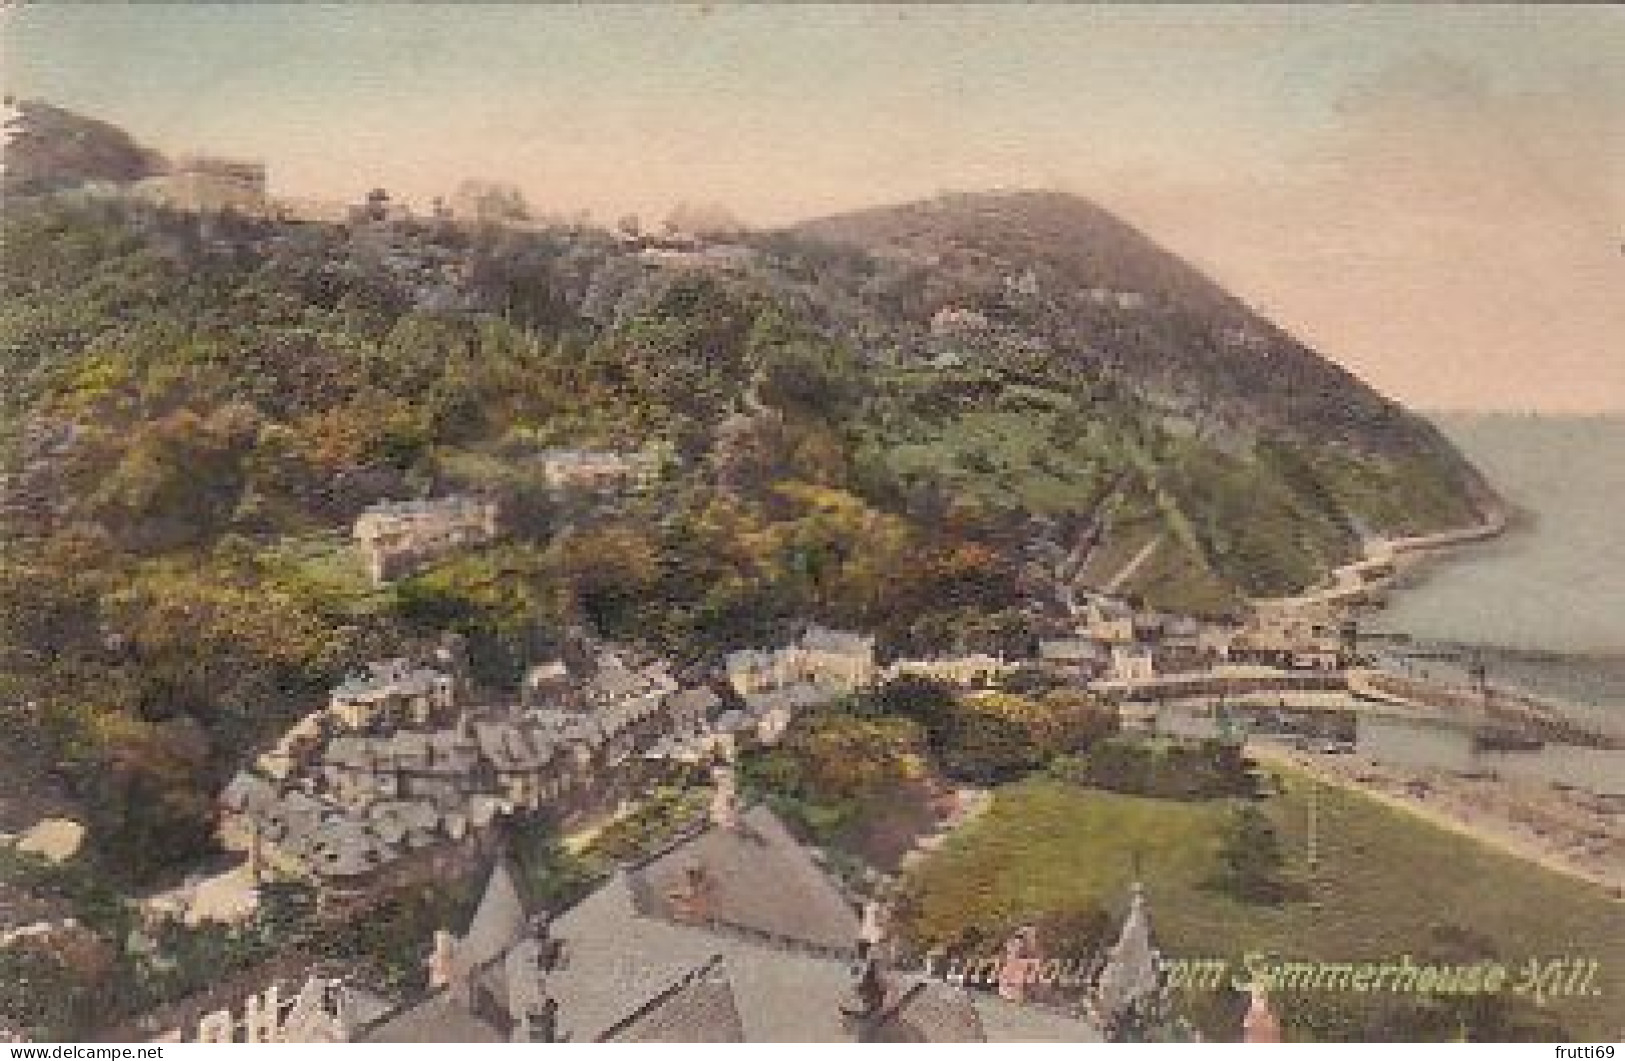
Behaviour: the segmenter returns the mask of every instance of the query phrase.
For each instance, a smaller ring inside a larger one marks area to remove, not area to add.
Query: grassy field
[[[1240,959],[1256,951],[1290,961],[1397,960],[1401,955],[1454,954],[1447,941],[1471,938],[1516,972],[1528,958],[1589,958],[1599,961],[1598,996],[1549,999],[1547,1009],[1572,1036],[1614,1037],[1625,989],[1625,906],[1599,889],[1544,870],[1351,792],[1326,788],[1319,793],[1320,881],[1304,899],[1277,906],[1247,904],[1211,888],[1229,805],[1155,800],[1088,790],[1042,778],[1002,788],[990,812],[953,839],[916,872],[922,900],[915,931],[925,941],[950,939],[968,923],[1001,932],[1043,912],[1094,901],[1120,918],[1138,856],[1157,941],[1170,957]],[[1295,773],[1281,776],[1283,791],[1264,806],[1280,834],[1289,874],[1305,879],[1310,781]],[[1220,999],[1192,1000],[1193,1012],[1217,1036],[1225,1031]],[[1293,998],[1278,1002],[1290,1034],[1306,1038],[1315,1033],[1294,1022]],[[1515,1004],[1540,1017],[1532,1002],[1520,998]],[[1357,1012],[1363,997],[1346,996]]]
[[[359,617],[375,614],[391,599],[389,590],[373,584],[353,543],[346,536],[330,532],[281,539],[262,554],[262,560],[287,583],[296,586],[314,597]]]

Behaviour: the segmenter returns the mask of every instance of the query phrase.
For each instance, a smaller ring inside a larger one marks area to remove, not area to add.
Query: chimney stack
[[[677,917],[688,922],[703,923],[709,919],[712,882],[703,865],[696,860],[685,865],[683,882],[668,892],[668,898]]]
[[[876,1026],[884,1011],[888,992],[886,982],[878,960],[872,957],[864,960],[854,970],[854,979],[847,994],[840,1004],[840,1012],[847,1031],[860,1041],[872,1041]]]
[[[889,918],[889,911],[885,904],[877,899],[872,899],[864,904],[858,942],[858,951],[860,958],[866,959],[872,956],[878,957],[886,941]]]
[[[719,765],[714,767],[712,772],[715,789],[710,808],[710,821],[714,827],[731,830],[738,830],[741,825],[736,776],[732,765]]]
[[[433,938],[433,949],[426,963],[428,974],[428,986],[431,991],[449,987],[456,976],[456,940],[452,933],[442,929],[436,931]]]

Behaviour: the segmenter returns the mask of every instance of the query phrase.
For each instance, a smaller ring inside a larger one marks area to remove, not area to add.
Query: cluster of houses
[[[563,819],[615,805],[643,775],[643,763],[704,757],[716,735],[710,723],[721,699],[705,685],[683,689],[663,661],[640,662],[607,647],[592,661],[590,672],[553,684],[545,673],[562,666],[542,667],[527,680],[526,702],[496,706],[470,705],[464,685],[444,659],[430,664],[401,659],[377,663],[333,689],[327,706],[304,719],[223,790],[221,836],[227,847],[247,852],[256,869],[309,879],[343,890],[369,885],[381,874],[417,872],[443,856],[443,847],[483,836],[492,824],[506,816],[544,810]]]
[[[1099,596],[1080,608],[1075,630],[1068,636],[1040,640],[1037,662],[1054,676],[1078,683],[1113,688],[1133,687],[1177,677],[1210,675],[1240,668],[1264,668],[1287,672],[1336,673],[1355,660],[1354,627],[1334,605],[1291,601],[1257,601],[1241,622],[1213,621],[1136,610],[1119,601]]]
[[[874,638],[813,624],[784,647],[733,652],[723,661],[727,700],[707,683],[680,683],[665,660],[636,657],[628,650],[598,645],[580,667],[556,661],[530,668],[516,703],[475,704],[456,653],[443,650],[427,662],[403,658],[375,662],[332,689],[326,706],[304,717],[223,790],[221,836],[225,846],[248,853],[257,873],[272,872],[321,882],[341,891],[367,887],[382,874],[416,872],[442,855],[441,848],[486,836],[495,821],[540,811],[565,821],[613,806],[665,764],[731,757],[741,741],[770,745],[780,740],[800,713],[857,691],[910,674],[964,687],[990,686],[1016,665],[984,654],[877,664]]]
[[[1018,668],[1035,666],[1053,678],[1114,693],[1190,677],[1222,675],[1239,664],[1297,673],[1335,671],[1348,663],[1348,631],[1334,610],[1260,604],[1243,624],[1221,624],[1143,612],[1099,596],[1076,608],[1071,635],[1040,640],[1036,659],[1016,661],[981,653],[879,663],[874,637],[812,624],[782,647],[737,650],[725,655],[715,688],[701,681],[684,688],[666,662],[599,645],[580,666],[551,661],[528,671],[517,703],[472,704],[455,652],[426,662],[398,659],[376,663],[333,689],[327,706],[296,725],[223,793],[225,841],[281,872],[332,882],[362,882],[422,852],[482,835],[505,816],[542,811],[564,819],[609,806],[632,792],[654,763],[728,757],[741,739],[769,745],[781,739],[799,714],[852,693],[905,677],[925,678],[964,688],[991,687]],[[496,512],[488,501],[458,497],[374,507],[356,525],[374,577],[389,578],[422,558],[496,534]]]

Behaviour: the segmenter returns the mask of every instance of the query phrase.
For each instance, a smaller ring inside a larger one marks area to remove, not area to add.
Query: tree
[[[1281,875],[1284,861],[1275,829],[1263,812],[1250,802],[1237,808],[1227,824],[1220,855],[1223,868],[1216,882],[1225,891],[1248,902],[1274,904],[1282,901],[1286,890]]]
[[[451,207],[456,215],[481,223],[496,224],[522,222],[530,219],[531,211],[523,193],[513,184],[479,180],[462,181],[453,197]]]

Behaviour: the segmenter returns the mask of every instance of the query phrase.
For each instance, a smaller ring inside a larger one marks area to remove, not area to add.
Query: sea
[[[1433,419],[1515,510],[1513,527],[1498,539],[1468,547],[1424,565],[1366,625],[1373,630],[1403,634],[1462,658],[1481,657],[1494,684],[1514,686],[1573,705],[1574,710],[1625,727],[1625,416],[1563,417],[1509,414],[1448,414]]]

